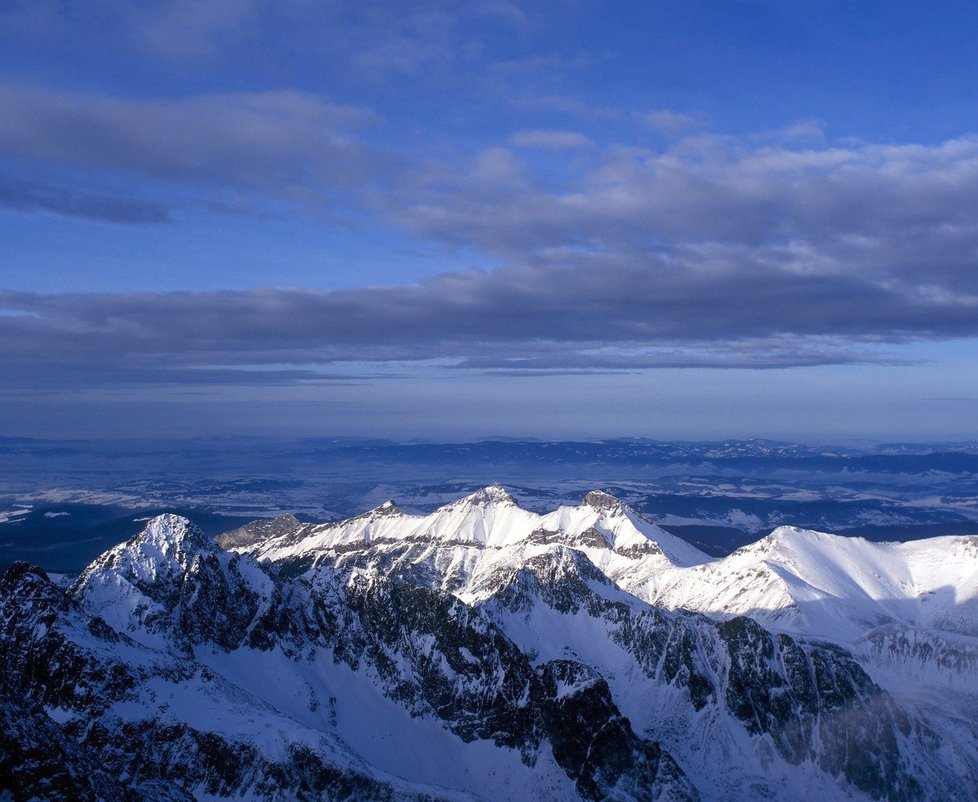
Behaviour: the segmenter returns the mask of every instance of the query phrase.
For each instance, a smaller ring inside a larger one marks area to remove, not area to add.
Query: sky
[[[494,435],[573,438],[636,436],[667,438],[770,437],[810,441],[975,439],[978,407],[978,11],[974,3],[799,0],[616,2],[416,2],[9,0],[0,5],[0,435],[79,438],[350,435],[461,440]]]

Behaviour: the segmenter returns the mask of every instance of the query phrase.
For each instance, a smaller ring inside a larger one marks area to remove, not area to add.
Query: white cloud
[[[557,150],[574,150],[589,147],[593,144],[589,138],[579,132],[555,130],[535,129],[525,129],[512,134],[509,139],[510,143],[518,147],[532,149]]]
[[[668,109],[660,109],[637,114],[638,120],[651,129],[672,135],[685,133],[694,128],[700,127],[701,122],[697,116]]]

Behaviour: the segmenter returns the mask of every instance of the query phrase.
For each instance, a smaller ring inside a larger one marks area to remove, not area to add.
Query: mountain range
[[[784,526],[723,558],[710,557],[603,491],[544,514],[525,509],[495,484],[425,514],[406,514],[390,501],[345,521],[314,524],[286,515],[257,521],[211,539],[181,515],[163,514],[69,580],[18,561],[0,579],[0,781],[12,799],[688,800],[838,799],[969,800],[978,797],[978,536],[953,536],[891,545]]]
[[[630,438],[595,441],[490,440],[460,443],[398,443],[378,440],[249,438],[139,441],[24,440],[0,437],[0,570],[20,559],[54,572],[78,572],[105,550],[131,535],[133,524],[167,511],[183,514],[209,535],[288,512],[306,522],[341,521],[394,497],[404,512],[426,514],[484,486],[487,475],[501,479],[530,511],[547,512],[561,505],[574,506],[595,485],[609,491],[667,530],[715,557],[725,556],[786,524],[878,541],[901,541],[978,532],[978,443],[825,445],[819,446],[761,440],[670,442]]]

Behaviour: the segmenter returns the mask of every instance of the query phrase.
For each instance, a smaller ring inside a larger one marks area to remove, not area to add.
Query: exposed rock
[[[288,512],[270,519],[258,519],[236,529],[220,534],[215,538],[215,542],[224,549],[246,546],[273,538],[286,536],[295,533],[304,526],[295,516]]]

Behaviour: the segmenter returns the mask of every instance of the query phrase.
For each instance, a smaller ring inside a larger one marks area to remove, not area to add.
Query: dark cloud
[[[212,0],[206,3],[200,3],[193,0],[169,0],[171,1],[134,4],[118,3],[118,12],[125,17],[130,39],[137,48],[163,58],[198,60],[215,56],[230,43],[249,37],[260,24],[260,16],[269,4],[260,0]]]
[[[573,150],[590,147],[593,143],[585,136],[579,132],[543,129],[526,129],[514,133],[509,139],[510,143],[517,147],[533,149],[554,150]]]
[[[164,206],[135,199],[130,199],[94,194],[37,182],[24,181],[0,175],[0,206],[25,211],[43,211],[65,216],[116,223],[135,224],[170,222],[170,210]]]
[[[511,260],[565,263],[583,252],[629,257],[694,250],[700,260],[776,259],[783,269],[811,275],[873,274],[922,284],[930,276],[951,273],[972,292],[978,285],[970,266],[978,239],[978,138],[965,137],[934,146],[855,143],[814,147],[793,141],[778,142],[703,135],[684,138],[665,151],[613,146],[552,185],[535,174],[532,166],[505,149],[493,148],[478,155],[471,164],[433,182],[421,171],[402,184],[400,193],[386,196],[385,211],[422,236],[462,245],[473,245]]]
[[[473,247],[505,266],[496,270],[450,272],[416,284],[333,291],[258,289],[242,292],[76,295],[0,294],[0,328],[0,365],[12,387],[29,386],[31,365],[56,380],[88,365],[112,365],[112,370],[90,374],[104,384],[131,380],[248,383],[255,367],[274,368],[281,383],[313,380],[294,367],[356,363],[436,363],[466,369],[533,375],[548,371],[629,371],[666,367],[771,368],[852,363],[880,359],[876,344],[977,336],[978,321],[978,138],[962,137],[935,145],[830,142],[811,124],[748,138],[692,134],[663,149],[600,144],[571,129],[532,129],[511,134],[522,151],[489,147],[462,164],[444,160],[410,168],[406,155],[394,167],[357,143],[350,133],[366,114],[299,92],[236,93],[176,99],[139,100],[39,91],[0,85],[0,149],[17,157],[93,171],[123,171],[178,184],[286,195],[316,206],[338,187],[351,188],[365,205],[432,244]],[[119,220],[153,214],[153,207],[10,183],[0,186],[0,203]],[[526,157],[540,147],[563,149],[589,142],[594,145],[545,155],[569,162],[561,173]]]
[[[153,365],[150,361],[136,361],[124,358],[100,363],[88,360],[74,361],[56,358],[42,365],[0,361],[0,377],[7,393],[29,394],[43,391],[76,390],[91,388],[135,388],[151,386],[182,387],[186,386],[259,388],[292,386],[337,385],[347,386],[382,380],[403,378],[403,374],[388,372],[343,373],[333,370],[299,369],[268,366],[251,369],[200,366],[184,368],[168,365],[166,359]]]
[[[258,188],[280,194],[311,192],[320,196],[331,188],[359,184],[379,165],[347,133],[371,118],[366,111],[330,103],[315,95],[292,90],[211,94],[180,98],[136,99],[60,92],[37,87],[0,84],[0,153],[94,171],[122,170],[155,180],[226,187]]]
[[[482,60],[485,36],[496,30],[518,35],[539,24],[539,12],[505,0],[419,0],[408,5],[390,0],[372,0],[368,3],[331,2],[277,2],[273,0],[146,0],[137,4],[121,0],[8,0],[0,10],[0,38],[22,38],[68,44],[72,37],[84,37],[83,47],[126,45],[131,58],[152,63],[165,63],[169,69],[189,70],[240,59],[244,53],[251,62],[269,57],[269,52],[280,47],[291,59],[309,55],[330,68],[354,69],[375,78],[399,74],[406,75]]]
[[[866,345],[907,340],[978,335],[978,306],[948,293],[908,292],[902,284],[851,275],[807,275],[761,262],[740,262],[719,270],[714,264],[657,259],[586,267],[524,267],[444,275],[416,285],[327,292],[265,289],[242,292],[80,295],[0,293],[0,337],[5,343],[0,362],[10,385],[34,382],[29,367],[55,376],[89,365],[112,365],[107,381],[119,381],[129,371],[168,382],[173,375],[193,383],[191,368],[233,368],[360,363],[421,363],[432,360],[470,370],[538,373],[543,370],[619,371],[667,367],[760,368],[841,364],[879,359]],[[284,373],[277,378],[301,382],[307,375]]]

